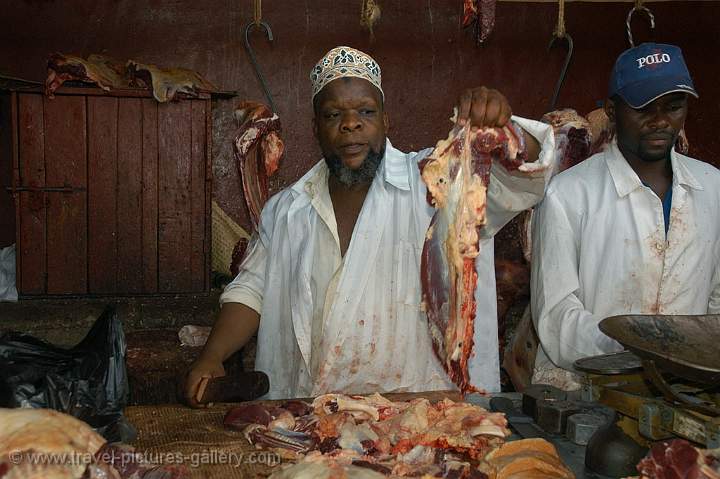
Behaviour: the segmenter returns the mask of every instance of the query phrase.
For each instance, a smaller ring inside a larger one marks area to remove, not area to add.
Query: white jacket
[[[533,243],[531,289],[532,313],[542,346],[536,361],[536,373],[553,364],[570,371],[576,359],[620,350],[620,345],[599,331],[598,322],[609,316],[623,314],[704,314],[720,312],[720,172],[712,165],[672,152],[671,159],[673,174],[670,225],[666,239],[662,203],[656,194],[643,184],[614,143],[609,149],[590,158],[553,178],[543,201],[537,208],[533,221]]]
[[[263,209],[258,235],[254,237],[238,276],[227,287],[220,302],[242,302],[260,313],[256,367],[270,375],[269,398],[306,397],[333,391],[352,393],[422,391],[454,388],[432,351],[426,315],[420,309],[420,258],[427,229],[434,211],[427,203],[425,187],[416,164],[432,150],[406,154],[392,147],[388,139],[384,157],[362,207],[345,258],[341,258],[335,219],[327,185],[328,169],[323,159],[293,185],[272,197]],[[492,390],[499,390],[499,370],[494,265],[493,235],[515,215],[541,200],[553,159],[554,141],[551,128],[538,122],[512,118],[541,142],[543,149],[535,171],[508,173],[503,167],[493,164],[488,195],[487,221],[477,262],[478,278],[474,357],[470,364],[471,381],[476,386]],[[313,325],[322,324],[321,340],[312,348]],[[332,279],[339,270],[336,293],[326,294]]]

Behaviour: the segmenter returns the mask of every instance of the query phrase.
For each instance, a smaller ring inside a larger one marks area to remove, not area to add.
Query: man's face
[[[668,159],[671,151],[684,124],[688,110],[687,93],[670,93],[659,98],[642,108],[634,109],[625,103],[622,99],[610,100],[606,103],[606,111],[611,121],[615,123],[618,146],[624,154],[633,156],[645,162],[653,162]]]
[[[313,120],[313,130],[331,172],[344,184],[349,185],[371,181],[384,154],[386,132],[388,127],[388,121],[383,109],[381,93],[371,83],[363,79],[351,77],[345,77],[330,82],[318,94],[315,100],[315,116]]]

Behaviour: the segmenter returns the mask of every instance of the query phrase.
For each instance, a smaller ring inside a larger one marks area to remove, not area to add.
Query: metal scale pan
[[[687,408],[715,416],[720,415],[720,408],[674,391],[663,377],[661,373],[667,373],[682,379],[709,387],[720,386],[720,315],[621,315],[607,318],[600,322],[599,327],[601,331],[618,342],[641,359],[645,373],[669,400],[680,402]]]

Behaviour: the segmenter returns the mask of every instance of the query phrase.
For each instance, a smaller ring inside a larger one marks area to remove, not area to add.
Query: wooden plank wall
[[[52,294],[83,294],[87,292],[87,200],[86,196],[87,170],[86,141],[86,109],[84,97],[59,96],[54,101],[44,101],[45,167],[45,178],[46,186],[68,187],[77,190],[70,193],[47,193],[47,293]]]
[[[158,109],[159,169],[159,199],[158,210],[159,214],[158,251],[159,291],[164,292],[190,290],[192,285],[190,255],[191,225],[191,158],[192,136],[187,134],[191,131],[191,103],[186,102],[167,104]]]
[[[17,228],[18,236],[16,246],[17,260],[19,267],[17,291],[28,294],[46,292],[46,214],[44,193],[36,191],[21,191],[18,197],[19,220]],[[17,129],[19,154],[23,157],[19,167],[20,178],[24,186],[36,188],[45,186],[45,180],[43,98],[39,95],[18,95],[18,125]]]
[[[0,249],[15,244],[15,225],[16,221],[15,204],[12,194],[7,188],[12,187],[13,175],[13,137],[12,130],[13,104],[11,100],[12,95],[7,92],[0,92]]]
[[[89,124],[88,129],[88,154],[89,158],[88,171],[89,179],[88,236],[90,243],[88,254],[89,265],[88,272],[91,293],[96,294],[112,293],[117,287],[117,270],[118,266],[117,247],[117,135],[118,131],[117,118],[117,99],[110,97],[88,97]]]
[[[30,191],[20,192],[18,237],[19,249],[19,289],[21,294],[125,295],[167,293],[194,293],[208,291],[207,193],[209,100],[189,100],[160,105],[152,99],[86,95],[58,95],[51,101],[38,94],[20,94],[18,102],[20,184],[26,187],[67,187],[73,192]]]
[[[158,231],[157,219],[158,211],[158,154],[157,105],[153,99],[142,99],[142,180],[143,184],[142,193],[142,227],[143,231],[142,252],[143,292],[155,294],[158,290],[158,249],[157,245]]]

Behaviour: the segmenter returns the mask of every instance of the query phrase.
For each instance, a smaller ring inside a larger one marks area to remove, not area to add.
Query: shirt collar
[[[385,181],[399,189],[404,190],[410,190],[410,173],[408,170],[408,162],[405,154],[393,147],[389,139],[386,139],[386,146],[384,160],[381,166],[381,172],[384,176]]]
[[[408,162],[405,154],[393,147],[389,139],[386,138],[386,143],[385,154],[377,173],[383,175],[383,179],[388,183],[397,188],[403,190],[410,190],[410,173],[408,170]],[[314,196],[322,185],[327,188],[327,178],[329,174],[329,170],[323,158],[317,163],[290,188],[296,193],[300,194],[305,193]]]
[[[623,156],[618,147],[616,141],[612,141],[609,150],[606,152],[608,169],[612,178],[617,192],[620,197],[624,197],[636,189],[642,186],[641,180]],[[702,190],[703,188],[689,170],[685,164],[685,157],[679,154],[673,149],[671,152],[671,166],[673,173],[673,184],[681,184],[697,190]]]

